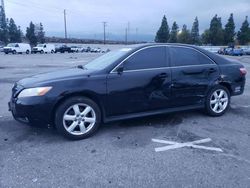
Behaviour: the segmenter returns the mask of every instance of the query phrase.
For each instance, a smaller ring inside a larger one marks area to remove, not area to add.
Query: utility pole
[[[67,28],[66,15],[66,10],[64,8],[64,23],[65,35],[65,39],[67,39]]]
[[[128,40],[128,35],[127,37],[128,33],[128,28],[125,28],[125,44],[127,44]]]
[[[101,22],[103,23],[103,28],[104,34],[103,38],[104,36],[103,40],[104,46],[106,43],[106,30],[107,22],[103,21],[105,22]]]
[[[128,37],[129,39],[130,29],[130,22],[128,22],[127,29],[127,41],[129,40]]]
[[[138,39],[138,28],[136,28],[136,38],[135,40],[137,43]]]

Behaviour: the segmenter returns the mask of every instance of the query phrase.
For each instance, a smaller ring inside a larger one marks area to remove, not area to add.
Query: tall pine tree
[[[28,28],[27,26],[26,33],[26,37],[29,41],[32,46],[38,45],[37,44],[37,36],[35,34],[35,26],[32,21],[31,23],[30,21],[30,24]]]
[[[163,17],[161,25],[158,31],[157,32],[155,39],[155,42],[167,43],[169,39],[169,28],[165,14],[164,17]]]
[[[0,10],[0,13],[1,11],[3,15],[2,16],[0,22],[0,42],[4,42],[2,43],[6,44],[8,43],[8,34],[7,21],[3,10]],[[2,8],[1,6],[0,8]]]
[[[193,24],[191,31],[191,43],[196,45],[200,44],[200,40],[199,29],[199,22],[197,17],[196,17]]]
[[[42,23],[41,24],[40,22],[38,31],[37,36],[38,42],[43,44],[44,42],[45,44],[45,34]]]
[[[212,45],[222,45],[224,42],[224,32],[222,27],[221,18],[216,15],[212,18],[212,19],[210,23],[210,27],[209,31],[210,35],[210,40]]]
[[[234,38],[236,33],[235,32],[235,25],[234,21],[233,14],[231,13],[227,23],[225,26],[224,33],[224,44],[230,45],[230,44],[234,43]]]
[[[244,22],[243,22],[241,27],[240,30],[237,35],[239,43],[242,45],[244,45],[248,43],[249,41],[250,43],[250,30],[249,25],[248,18],[247,15]]]
[[[17,42],[21,42],[21,35],[20,28],[17,27],[13,19],[11,17],[8,25],[9,41],[9,42],[13,43]]]
[[[178,26],[176,22],[174,22],[171,29],[169,41],[167,42],[173,43],[177,43],[177,38],[178,30]]]
[[[186,25],[184,24],[182,29],[180,33],[179,32],[178,36],[177,40],[178,38],[178,43],[180,43],[189,44],[191,41],[190,31],[188,30]]]

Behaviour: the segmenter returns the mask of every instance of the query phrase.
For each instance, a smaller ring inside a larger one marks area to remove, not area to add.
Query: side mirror
[[[119,66],[116,70],[119,75],[122,74],[122,73],[124,69],[123,65]]]

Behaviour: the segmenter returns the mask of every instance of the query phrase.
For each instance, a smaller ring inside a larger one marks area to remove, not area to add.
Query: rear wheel
[[[101,118],[101,114],[98,105],[93,101],[87,98],[83,97],[74,97],[67,100],[61,104],[58,108],[56,112],[55,119],[55,123],[58,130],[61,133],[68,138],[76,140],[87,138],[96,132],[100,124]]]
[[[16,54],[16,50],[13,50],[12,53],[15,54]]]
[[[214,116],[220,116],[224,114],[227,110],[230,104],[230,93],[226,87],[222,86],[219,85],[219,86],[214,87],[208,94],[206,98],[206,110],[209,115]]]
[[[30,53],[28,49],[26,52],[26,54],[29,54]]]
[[[42,50],[39,52],[42,54],[45,52]]]
[[[54,52],[55,54],[54,50],[51,50],[52,55]]]

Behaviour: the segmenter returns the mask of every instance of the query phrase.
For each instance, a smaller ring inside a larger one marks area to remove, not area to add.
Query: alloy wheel
[[[227,108],[229,99],[228,96],[227,92],[225,90],[221,89],[218,89],[214,91],[210,98],[210,107],[212,110],[214,112],[218,114],[222,112]]]
[[[91,130],[95,124],[96,122],[96,114],[92,107],[86,104],[82,103],[78,103],[71,106],[66,110],[63,116],[63,125],[67,132],[73,135],[81,135],[85,134]]]

